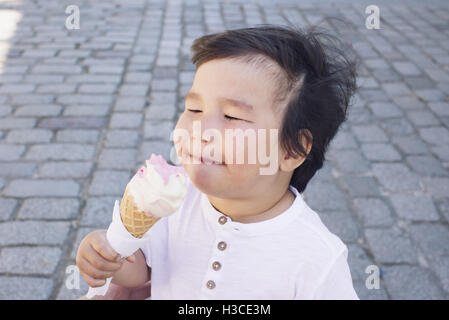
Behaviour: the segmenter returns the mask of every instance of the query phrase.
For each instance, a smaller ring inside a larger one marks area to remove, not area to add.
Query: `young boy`
[[[347,261],[347,246],[325,227],[317,214],[305,203],[301,194],[314,174],[323,166],[325,151],[346,117],[347,106],[355,88],[355,68],[334,42],[313,30],[305,32],[286,27],[263,26],[228,31],[199,38],[192,44],[192,61],[197,67],[193,85],[185,98],[185,108],[174,129],[189,133],[188,139],[174,140],[178,156],[189,177],[187,193],[183,204],[173,215],[162,219],[151,229],[148,243],[123,262],[105,240],[105,230],[98,230],[85,237],[78,250],[77,263],[83,277],[90,286],[102,286],[107,277],[113,277],[112,283],[126,288],[141,287],[151,279],[151,298],[156,299],[357,299]],[[250,161],[250,148],[236,150],[236,135],[231,140],[233,144],[222,143],[217,137],[225,137],[226,130],[257,132],[257,150],[268,150],[271,167],[273,160],[276,165],[270,174],[260,174],[266,164],[259,155],[255,163]],[[216,147],[213,155],[204,152],[210,146]],[[197,143],[203,151],[193,151],[191,145]],[[200,135],[194,133],[195,124],[200,126]],[[206,131],[218,133],[212,140]],[[237,155],[243,155],[243,163],[237,161]],[[275,138],[267,132],[279,132]]]

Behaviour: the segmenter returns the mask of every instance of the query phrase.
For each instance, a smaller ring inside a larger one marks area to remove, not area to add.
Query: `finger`
[[[86,274],[93,278],[94,279],[100,279],[100,280],[108,278],[113,276],[114,272],[103,271],[96,268],[93,265],[83,258],[80,261],[81,270]]]
[[[89,275],[85,273],[80,271],[80,273],[83,278],[90,287],[98,287],[103,286],[106,282],[106,280],[104,279],[95,279],[90,276]]]
[[[105,259],[92,248],[88,248],[85,252],[83,258],[85,258],[91,265],[100,270],[105,271],[116,271],[121,268],[122,263],[118,262],[111,262]]]
[[[128,257],[127,256],[126,260],[131,263],[134,263],[136,259],[134,255],[132,255]]]
[[[103,257],[103,258],[112,262],[117,261],[120,259],[120,255],[104,240],[98,240],[96,239],[90,243],[91,247]]]

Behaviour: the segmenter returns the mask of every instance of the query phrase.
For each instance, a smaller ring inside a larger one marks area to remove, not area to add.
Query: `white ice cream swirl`
[[[146,167],[142,166],[127,185],[127,193],[133,197],[135,203],[140,211],[144,211],[148,215],[158,218],[170,215],[178,209],[182,204],[186,193],[187,183],[187,175],[183,168],[169,165],[166,162],[161,156],[155,156],[152,154],[150,160],[146,160]]]

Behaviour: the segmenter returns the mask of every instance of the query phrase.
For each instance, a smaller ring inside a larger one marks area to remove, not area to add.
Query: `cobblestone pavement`
[[[360,58],[359,81],[360,89],[347,121],[331,145],[325,167],[317,174],[304,194],[308,204],[320,214],[324,223],[348,245],[351,270],[356,289],[361,299],[449,299],[449,99],[449,4],[442,1],[408,1],[398,5],[388,1],[370,1],[380,7],[380,30],[365,28],[366,4],[359,2],[301,1],[265,2],[245,1],[219,2],[205,1],[0,1],[0,299],[74,299],[85,293],[88,288],[82,279],[79,289],[70,289],[72,269],[79,241],[91,230],[105,228],[110,220],[114,200],[119,199],[132,174],[153,151],[169,157],[171,146],[169,136],[182,107],[182,98],[193,81],[194,67],[189,61],[189,46],[196,37],[210,32],[265,23],[285,24],[289,21],[301,26],[318,23],[327,15],[342,18],[348,21],[326,20],[322,25],[342,34]],[[65,8],[73,3],[80,8],[81,26],[80,30],[67,30]],[[380,288],[368,290],[365,284],[369,264],[380,267]]]

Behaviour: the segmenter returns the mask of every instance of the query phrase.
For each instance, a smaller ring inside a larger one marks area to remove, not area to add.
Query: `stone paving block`
[[[110,124],[110,128],[139,128],[142,120],[142,115],[138,113],[114,113],[111,118]]]
[[[397,97],[393,97],[392,99],[395,103],[397,105],[402,109],[405,110],[417,110],[425,108],[425,104],[421,101],[415,97],[411,96],[399,96]]]
[[[12,180],[3,191],[3,195],[7,196],[16,197],[46,196],[54,196],[58,197],[69,196],[78,196],[80,189],[79,183],[69,179],[63,180],[57,180],[41,179],[37,180],[23,179],[18,179],[16,180]]]
[[[0,276],[0,286],[2,289],[0,292],[0,300],[42,300],[49,299],[54,289],[54,280],[52,279],[33,277]]]
[[[136,147],[138,143],[139,139],[139,135],[137,131],[131,130],[109,130],[106,136],[106,138],[104,144],[105,147]]]
[[[127,72],[125,77],[125,81],[129,83],[148,83],[151,81],[152,77],[152,73],[148,72]]]
[[[0,116],[2,117],[7,116],[11,114],[13,109],[12,108],[12,107],[4,105],[0,105]]]
[[[57,129],[73,129],[77,128],[82,129],[87,128],[102,129],[106,124],[106,119],[103,117],[60,117],[56,118],[46,118],[41,120],[38,126],[42,128]]]
[[[11,161],[20,159],[26,148],[22,145],[18,145],[0,144],[0,161]]]
[[[150,158],[151,153],[159,154],[163,156],[169,163],[173,164],[174,156],[170,156],[171,154],[175,156],[176,152],[172,142],[164,141],[147,141],[142,143],[139,152],[137,159],[137,163],[143,163],[143,161]]]
[[[419,75],[422,73],[421,72],[413,63],[409,62],[394,62],[392,63],[395,69],[400,73],[405,76],[410,76]]]
[[[418,76],[408,76],[404,78],[405,83],[413,90],[422,89],[427,89],[434,88],[435,86],[435,82],[427,76],[424,74],[422,74]]]
[[[355,210],[358,216],[359,216],[364,227],[371,227],[392,226],[394,222],[390,209],[382,199],[374,198],[357,198],[353,200]]]
[[[447,299],[447,296],[438,284],[435,276],[431,274],[428,270],[421,267],[404,265],[399,265],[397,266],[388,266],[384,267],[385,272],[384,276],[388,291],[392,299],[397,300],[432,300]]]
[[[428,104],[429,108],[438,116],[449,116],[449,103],[447,102],[431,102],[429,103]]]
[[[408,167],[401,163],[373,163],[372,166],[372,170],[374,174],[384,188],[390,191],[407,191],[420,190],[421,188],[419,184],[419,176],[411,171]]]
[[[50,247],[12,247],[10,248],[6,247],[1,250],[0,255],[0,273],[9,273],[29,275],[52,275],[54,272],[61,257],[62,251],[60,248]]]
[[[377,102],[373,103],[370,103],[369,106],[374,115],[380,119],[385,118],[398,117],[403,116],[403,113],[400,108],[398,108],[395,104],[386,102],[382,102],[376,103]]]
[[[409,263],[413,264],[418,262],[416,252],[416,248],[407,235],[394,228],[367,228],[365,231],[365,235],[368,243],[376,260],[381,263]]]
[[[339,210],[343,211],[348,210],[345,196],[343,192],[333,183],[319,182],[315,181],[314,183],[310,183],[304,192],[304,195],[307,200],[308,205],[314,210],[320,211],[327,210]]]
[[[144,138],[149,139],[155,139],[166,140],[166,141],[170,140],[170,135],[173,130],[173,123],[170,121],[145,121],[144,124]]]
[[[156,91],[152,90],[149,99],[151,104],[156,104],[156,105],[160,104],[167,105],[167,104],[171,105],[176,103],[176,95],[174,92],[170,92]]]
[[[112,195],[119,196],[123,195],[126,186],[132,177],[130,172],[126,171],[98,170],[94,172],[92,181],[88,191],[90,195],[98,196],[105,195]]]
[[[140,97],[142,96],[146,96],[147,91],[149,90],[149,86],[145,85],[135,84],[125,84],[121,86],[119,90],[121,96],[136,96]]]
[[[446,99],[446,95],[440,90],[436,89],[422,89],[418,90],[415,90],[416,95],[420,98],[426,101],[431,102],[436,102],[443,101]]]
[[[394,144],[402,153],[411,155],[420,154],[427,154],[429,151],[426,145],[420,138],[420,137],[415,134],[416,135],[406,136],[394,136],[392,137],[392,141]]]
[[[0,214],[0,221],[3,221],[10,220],[13,214],[13,213],[17,207],[18,201],[14,199],[4,198],[0,198],[0,209],[1,207]]]
[[[414,156],[408,156],[406,159],[407,162],[415,172],[417,172],[422,176],[449,176],[449,170],[443,167],[440,161],[438,161],[435,157],[431,156],[421,155]]]
[[[382,143],[364,143],[360,146],[366,158],[371,161],[381,161],[385,162],[394,161],[398,161],[402,159],[401,155],[399,153],[395,148],[395,147],[390,144]]]
[[[70,222],[58,222],[36,221],[11,221],[0,223],[0,245],[4,246],[7,245],[61,245],[65,240],[70,229]]]
[[[112,220],[112,214],[115,200],[121,201],[121,195],[116,197],[93,197],[88,199],[85,207],[82,213],[82,217],[80,221],[80,226],[85,226],[101,228],[107,228]]]
[[[370,125],[368,126],[353,126],[352,129],[357,139],[361,142],[386,142],[388,141],[388,137],[384,131],[379,127],[375,125]]]
[[[65,143],[58,144],[54,143],[53,144],[43,145],[34,145],[30,147],[25,157],[28,160],[46,161],[51,160],[90,160],[94,157],[95,147],[93,146],[79,144]]]
[[[10,130],[6,138],[6,142],[13,144],[41,143],[50,142],[53,136],[53,132],[51,130],[43,129],[25,129],[23,130]]]
[[[415,133],[415,130],[411,123],[405,118],[387,118],[389,119],[384,119],[380,124],[380,125],[385,132],[389,135],[402,135],[407,136],[412,134]]]
[[[69,105],[110,105],[113,101],[113,95],[87,94],[68,94],[66,95],[58,95],[56,99],[57,103]]]
[[[58,130],[56,137],[56,141],[61,142],[87,143],[95,143],[99,140],[100,134],[99,130],[90,129],[66,129],[64,130]]]
[[[119,149],[103,149],[99,157],[98,162],[98,168],[103,169],[124,169],[122,170],[128,169],[132,170],[135,166],[136,158],[136,150],[128,148],[123,148]]]
[[[30,118],[17,118],[8,117],[0,119],[0,129],[23,129],[32,128],[34,127],[36,123],[36,119]]]
[[[410,220],[425,221],[436,221],[440,219],[440,218],[430,197],[426,196],[422,196],[411,194],[394,194],[389,196],[397,214],[402,218]]]
[[[116,85],[112,84],[83,84],[79,87],[78,91],[81,93],[91,93],[98,94],[96,93],[103,94],[110,94],[114,93],[116,89]]]
[[[423,223],[410,225],[406,226],[408,232],[410,236],[422,250],[424,254],[428,257],[447,256],[449,252],[449,230],[447,226],[448,225],[431,223],[429,222],[425,223]]]
[[[409,118],[412,123],[419,127],[428,126],[437,126],[441,123],[440,122],[430,111],[426,110],[421,110],[417,111],[411,111],[407,113],[408,118]]]
[[[346,192],[353,197],[363,197],[376,196],[380,196],[380,194],[377,181],[372,177],[361,176],[349,175],[344,175],[340,177],[342,185]]]
[[[143,97],[135,97],[129,96],[125,97],[121,96],[117,99],[115,106],[115,111],[142,111],[144,108],[146,104],[146,99]]]
[[[145,119],[148,120],[172,120],[174,117],[177,110],[176,111],[176,106],[166,105],[150,105],[146,110],[145,115]]]
[[[174,91],[177,89],[178,85],[178,81],[175,79],[154,79],[151,86],[153,90],[162,91]]]
[[[64,112],[63,115],[66,116],[84,117],[88,116],[99,117],[107,116],[111,108],[107,105],[92,105],[88,106],[78,105],[69,105],[64,108]]]
[[[449,178],[429,177],[425,177],[421,179],[424,189],[426,193],[434,198],[448,198],[449,192]]]
[[[402,81],[400,82],[396,82],[384,83],[383,82],[382,87],[390,97],[411,95],[411,91]]]
[[[370,170],[370,166],[369,162],[364,158],[358,150],[340,150],[334,160],[339,170],[345,173],[358,174],[365,173]]]
[[[27,105],[25,106],[21,106],[16,108],[14,114],[14,115],[19,117],[21,116],[28,117],[37,116],[35,117],[55,116],[59,115],[61,113],[62,107],[59,105]]]
[[[0,165],[0,176],[7,177],[24,177],[31,176],[35,170],[37,164],[25,162],[20,162],[14,161],[16,162],[1,162]]]
[[[56,220],[77,219],[78,213],[80,206],[80,200],[73,198],[62,199],[54,198],[29,198],[24,201],[20,208],[18,215],[18,219],[28,219],[37,220],[41,219],[46,220]]]
[[[43,85],[39,85],[37,88],[36,92],[39,93],[62,94],[67,93],[73,93],[77,90],[77,85],[73,84],[45,84]]]
[[[436,146],[431,148],[432,152],[441,160],[444,161],[449,162],[449,146]]]
[[[429,268],[433,270],[436,274],[440,280],[443,288],[445,291],[449,293],[449,257],[445,256],[446,257],[436,257],[430,258]]]

